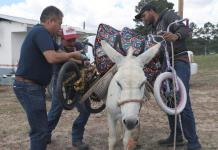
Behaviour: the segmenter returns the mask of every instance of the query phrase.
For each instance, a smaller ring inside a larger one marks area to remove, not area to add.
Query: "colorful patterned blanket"
[[[93,53],[94,56],[97,69],[100,74],[105,74],[114,64],[101,49],[100,47],[101,47],[100,41],[103,40],[107,41],[110,45],[120,53],[123,55],[126,55],[128,49],[131,45],[135,50],[134,54],[138,55],[147,50],[149,46],[145,36],[142,36],[138,34],[133,30],[130,29],[126,27],[124,28],[120,31],[108,25],[104,24],[100,24],[98,28],[94,46]],[[159,56],[156,56],[149,64],[145,65],[144,70],[145,74],[148,78],[148,80],[152,82],[155,80],[161,69],[161,66],[159,60]]]

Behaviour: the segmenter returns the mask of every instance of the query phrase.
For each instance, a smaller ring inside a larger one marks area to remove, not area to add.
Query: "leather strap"
[[[29,83],[37,84],[34,82],[34,81],[26,79],[20,76],[15,76],[15,80],[18,81]]]

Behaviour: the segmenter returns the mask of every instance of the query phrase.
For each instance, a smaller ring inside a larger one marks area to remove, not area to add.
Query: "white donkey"
[[[155,45],[137,57],[133,55],[133,50],[131,47],[128,51],[128,56],[123,56],[115,50],[108,44],[104,41],[101,41],[102,48],[111,60],[116,63],[117,67],[117,71],[113,77],[110,83],[108,90],[106,101],[106,105],[108,117],[109,135],[109,140],[108,138],[109,146],[109,150],[114,150],[115,145],[117,141],[116,132],[116,128],[117,120],[121,120],[124,128],[123,145],[125,150],[133,149],[131,143],[136,143],[137,141],[133,142],[133,139],[131,134],[134,128],[139,127],[139,114],[142,102],[143,102],[144,98],[145,87],[145,83],[147,79],[144,74],[143,70],[143,66],[149,62],[156,54],[159,50],[160,44]]]

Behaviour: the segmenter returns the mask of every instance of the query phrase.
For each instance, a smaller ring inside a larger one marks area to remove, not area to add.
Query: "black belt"
[[[37,84],[37,83],[31,80],[23,78],[24,77],[19,76],[15,76],[15,80],[18,81],[29,83]]]

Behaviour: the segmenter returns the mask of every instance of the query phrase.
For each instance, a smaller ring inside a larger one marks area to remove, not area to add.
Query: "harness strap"
[[[144,102],[143,99],[129,99],[131,100],[127,100],[118,102],[117,106],[118,104],[119,108],[122,104],[123,105],[127,103],[134,102],[142,104]]]

